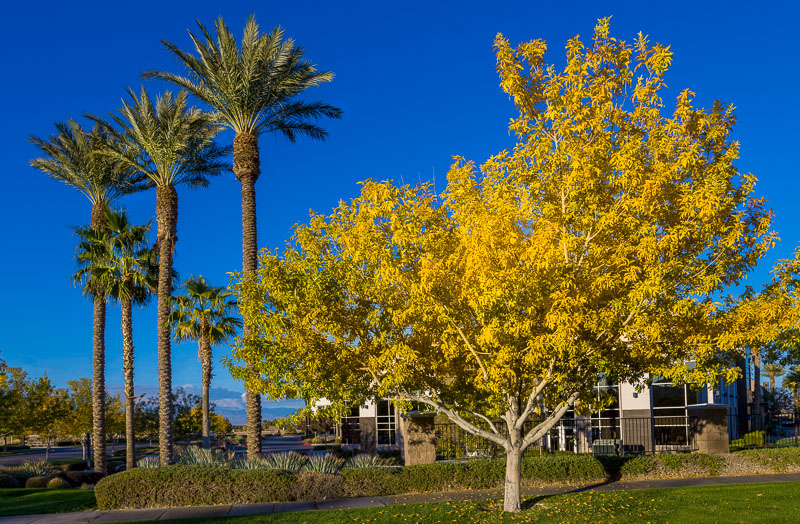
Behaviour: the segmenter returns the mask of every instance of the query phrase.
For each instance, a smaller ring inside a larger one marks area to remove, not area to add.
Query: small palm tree
[[[100,126],[96,126],[90,131],[84,131],[80,124],[72,121],[56,124],[57,133],[46,139],[30,135],[29,139],[45,156],[30,161],[31,166],[72,187],[87,197],[91,204],[91,227],[102,229],[105,225],[105,214],[108,206],[123,196],[146,189],[142,178],[118,165],[111,159],[98,153],[105,150],[113,144],[113,138]],[[99,472],[106,472],[105,389],[105,332],[106,294],[101,290],[94,289],[90,286],[84,289],[93,300],[93,383],[92,397],[94,456],[94,469]]]
[[[795,367],[784,376],[783,383],[783,387],[792,391],[794,398],[794,406],[796,410],[800,408],[800,367]]]
[[[171,350],[171,337],[169,319],[172,287],[173,255],[177,238],[178,198],[176,186],[184,184],[194,187],[207,187],[210,177],[219,175],[229,167],[224,160],[230,149],[216,146],[214,138],[221,129],[212,116],[187,105],[187,92],[181,91],[175,97],[168,91],[153,101],[143,87],[139,96],[131,90],[127,90],[131,102],[124,100],[118,115],[111,115],[116,127],[100,118],[91,116],[116,138],[115,147],[109,148],[107,154],[125,168],[145,176],[156,189],[157,243],[159,254],[157,323],[158,327],[159,390],[159,451],[161,465],[171,465],[173,458]]]
[[[203,276],[188,279],[182,284],[183,294],[173,298],[173,309],[170,319],[175,331],[177,341],[198,341],[198,359],[202,364],[202,426],[203,448],[210,449],[210,411],[209,404],[210,384],[212,376],[212,347],[226,342],[232,338],[242,323],[239,319],[231,315],[236,309],[236,302],[231,298],[232,294],[225,291],[224,287],[209,286]]]
[[[784,375],[786,371],[784,367],[777,363],[768,363],[763,366],[763,371],[768,375],[769,379],[770,388],[770,392],[774,392],[776,382],[776,378]]]
[[[76,277],[80,280],[91,281],[95,280],[102,281],[106,296],[120,304],[123,342],[123,364],[125,399],[126,469],[135,468],[134,396],[134,352],[132,326],[132,304],[145,304],[157,287],[158,252],[149,246],[147,235],[150,230],[150,224],[135,226],[130,224],[126,212],[108,212],[105,229],[81,228],[77,230],[81,238],[78,250],[78,258],[81,268]]]
[[[221,17],[215,21],[216,38],[212,37],[206,27],[198,22],[200,36],[188,32],[194,44],[195,54],[183,51],[171,42],[162,41],[187,69],[188,77],[165,72],[147,71],[142,76],[167,80],[187,90],[214,110],[223,124],[234,131],[233,152],[234,159],[233,170],[242,187],[243,274],[247,277],[255,272],[257,265],[257,230],[255,184],[261,172],[258,139],[261,134],[278,133],[293,143],[298,135],[323,140],[328,133],[313,122],[321,118],[341,118],[341,110],[328,104],[295,100],[306,89],[334,79],[332,72],[318,72],[313,63],[303,58],[304,51],[290,39],[286,39],[280,26],[262,35],[253,15],[246,24],[240,46]],[[261,453],[261,407],[259,395],[247,389],[247,452],[258,457]],[[249,332],[248,321],[244,320],[245,335]]]

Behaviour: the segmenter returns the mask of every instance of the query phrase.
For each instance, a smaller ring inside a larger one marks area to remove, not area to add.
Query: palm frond
[[[198,20],[198,33],[188,32],[194,46],[194,53],[184,51],[170,41],[161,42],[185,66],[187,77],[159,71],[145,71],[143,78],[158,78],[180,86],[215,110],[224,123],[235,131],[254,134],[277,131],[292,140],[299,134],[322,140],[326,134],[316,125],[309,126],[312,120],[323,118],[341,118],[341,109],[317,102],[304,104],[320,110],[288,113],[284,109],[296,103],[291,100],[307,89],[333,79],[333,72],[318,72],[314,65],[303,58],[304,51],[290,39],[284,39],[284,31],[279,26],[266,33],[261,33],[255,19],[252,15],[245,26],[240,46],[221,17],[216,20],[214,26],[216,37]]]

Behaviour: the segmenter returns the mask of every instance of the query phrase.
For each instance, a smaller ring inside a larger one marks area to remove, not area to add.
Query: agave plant
[[[387,467],[398,466],[395,460],[391,458],[383,458],[376,455],[364,454],[358,454],[348,459],[345,463],[345,467],[356,468],[381,467]]]
[[[161,466],[159,457],[155,456],[145,456],[137,461],[136,466],[139,468],[157,468]]]
[[[176,462],[180,464],[200,466],[230,466],[232,457],[224,453],[216,453],[209,449],[206,449],[195,446],[188,446],[177,455]]]
[[[0,472],[9,474],[19,478],[26,479],[33,477],[48,477],[53,473],[53,468],[45,461],[41,461],[33,462],[27,461],[18,465],[3,467]]]
[[[251,457],[236,459],[231,461],[231,467],[234,469],[244,469],[248,470],[265,469],[270,469],[272,468],[270,460],[261,457],[257,457]]]
[[[314,455],[310,457],[304,468],[307,471],[312,471],[321,473],[334,474],[338,473],[345,463],[344,459],[339,458],[329,454],[325,454],[323,455]]]
[[[309,460],[307,456],[291,451],[290,452],[273,454],[268,456],[266,460],[270,469],[278,469],[294,473],[301,471]]]

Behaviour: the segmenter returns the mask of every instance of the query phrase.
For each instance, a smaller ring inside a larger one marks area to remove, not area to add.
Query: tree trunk
[[[123,346],[123,364],[125,399],[125,423],[126,445],[126,470],[134,469],[135,463],[134,404],[135,400],[134,385],[134,350],[132,338],[132,302],[129,298],[121,302]],[[130,294],[132,290],[131,276],[125,276],[122,282]]]
[[[174,245],[177,240],[176,234],[178,206],[177,192],[173,186],[158,186],[157,191],[157,204],[156,209],[159,252],[158,297],[157,305],[158,337],[159,408],[159,446],[160,464],[165,467],[173,462],[173,427],[172,415],[173,408],[171,372],[171,331],[168,319],[171,305],[172,277],[172,264]]]
[[[237,133],[234,139],[234,161],[233,170],[242,185],[242,226],[243,248],[243,271],[245,280],[253,277],[257,267],[257,229],[255,183],[260,173],[260,162],[257,136],[249,133]],[[247,438],[248,457],[261,457],[261,399],[259,394],[246,388]],[[250,334],[250,324],[247,318],[243,318],[244,338]],[[249,362],[247,368],[253,367]]]
[[[204,449],[210,449],[210,386],[212,375],[212,353],[211,346],[205,334],[208,328],[204,325],[202,329],[202,334],[199,342],[201,351],[202,371],[202,441]]]
[[[774,393],[775,385],[775,375],[774,373],[770,373],[769,375],[770,391],[772,393]]]
[[[754,371],[753,372],[753,400],[754,406],[753,408],[754,418],[756,425],[755,430],[761,430],[762,429],[761,410],[762,412],[761,406],[762,394],[760,381],[761,379],[761,353],[760,348],[757,350],[752,350]]]
[[[105,474],[106,470],[105,397],[105,341],[104,337],[105,331],[106,301],[103,295],[94,297],[93,326],[93,370],[92,393],[93,435],[95,441],[94,452],[94,470]],[[101,201],[92,205],[90,227],[97,229],[106,227],[106,215],[107,205]]]
[[[98,295],[94,300],[93,366],[92,399],[94,449],[94,470],[105,474],[106,452],[105,409],[105,378],[104,374],[105,362],[105,351],[104,338],[106,307],[106,301],[104,297]]]
[[[507,454],[504,498],[504,511],[515,513],[521,511],[521,498],[520,494],[521,474],[521,462],[522,454],[521,445],[513,445]]]

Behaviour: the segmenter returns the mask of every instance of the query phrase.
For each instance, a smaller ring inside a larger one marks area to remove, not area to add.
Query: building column
[[[401,419],[400,426],[402,437],[402,449],[404,465],[428,464],[436,462],[436,454],[434,413],[407,413]]]

